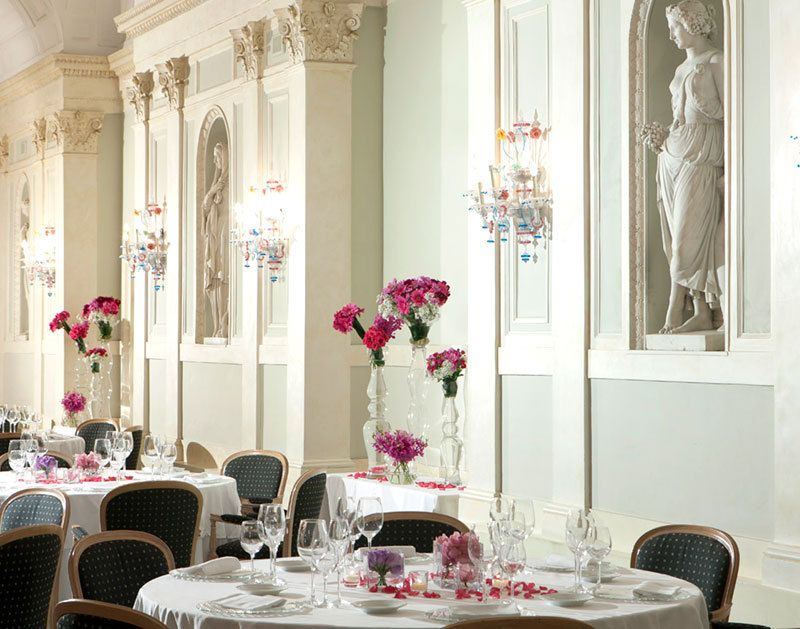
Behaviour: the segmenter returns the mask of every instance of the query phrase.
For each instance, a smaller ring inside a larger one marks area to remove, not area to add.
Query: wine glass
[[[368,549],[371,549],[372,539],[381,531],[383,524],[383,511],[381,499],[377,497],[364,497],[359,499],[357,510],[357,525],[359,532],[367,538],[368,544]]]
[[[160,452],[158,444],[158,441],[154,435],[147,435],[144,439],[141,456],[144,466],[150,468],[151,478],[154,477],[156,463],[159,459]]]
[[[251,564],[251,580],[256,578],[256,574],[254,562],[255,556],[262,547],[263,526],[261,522],[257,520],[245,520],[240,527],[240,534],[239,539],[242,549],[250,556]]]
[[[112,451],[110,439],[101,438],[95,440],[94,448],[93,449],[99,460],[100,466],[100,475],[102,479],[104,468],[109,464],[112,457]]]
[[[318,570],[319,561],[327,551],[329,539],[326,521],[319,519],[304,519],[299,523],[297,547],[299,556],[310,566],[312,573],[309,592],[309,602],[315,606],[315,575]]]
[[[18,480],[20,480],[25,468],[27,457],[26,445],[24,441],[17,439],[9,440],[8,458],[10,467],[16,474]]]
[[[162,473],[166,475],[172,473],[173,464],[177,457],[177,448],[175,442],[166,442],[161,449],[160,457],[163,464]]]
[[[38,443],[29,432],[28,434],[28,438],[23,438],[24,447],[26,454],[26,461],[29,468],[33,471],[34,464],[38,451]]]
[[[491,501],[489,514],[492,521],[499,522],[508,520],[512,517],[514,510],[514,505],[512,500],[502,496],[498,496]]]
[[[333,606],[339,608],[350,607],[350,604],[344,601],[341,596],[342,569],[350,540],[352,528],[346,517],[336,516],[330,522],[329,538],[334,548],[336,557],[337,587],[337,598]]]
[[[344,518],[347,522],[349,527],[350,554],[350,565],[355,566],[354,549],[354,545],[361,536],[360,532],[357,525],[357,515],[358,513],[357,504],[354,498],[348,496],[346,497],[340,497],[337,502],[336,516]]]
[[[468,535],[467,547],[468,555],[473,565],[478,569],[481,581],[482,589],[482,603],[488,603],[488,587],[487,580],[489,577],[490,568],[494,560],[493,556],[485,551],[484,545],[473,528]]]
[[[34,439],[36,443],[38,456],[43,456],[47,453],[49,445],[49,440],[47,434],[43,431],[36,431],[34,434]]]
[[[533,501],[529,499],[520,499],[518,498],[513,500],[513,513],[512,520],[518,521],[523,527],[515,526],[521,536],[519,541],[526,541],[533,533],[536,519]]]
[[[584,588],[581,582],[582,576],[582,557],[592,521],[588,513],[582,509],[573,509],[569,511],[566,521],[565,540],[568,547],[575,557],[575,592],[583,592]]]
[[[5,424],[7,415],[7,407],[4,405],[0,405],[0,432],[12,432],[10,424],[7,429]]]
[[[125,471],[127,466],[127,459],[133,451],[134,447],[134,441],[133,432],[123,431],[121,434],[121,438],[125,445],[125,459],[123,462],[123,466],[122,470]]]
[[[322,601],[315,606],[321,608],[330,608],[334,606],[327,598],[327,578],[337,565],[337,551],[333,544],[329,541],[325,548],[325,552],[320,557],[318,561],[318,568],[322,576],[323,586]]]
[[[513,593],[514,589],[514,578],[517,574],[525,569],[527,557],[524,544],[521,542],[516,541],[505,546],[501,559],[501,563],[504,573],[508,575],[510,591]]]
[[[110,464],[111,469],[114,470],[116,478],[120,481],[120,472],[125,463],[126,451],[126,447],[125,443],[120,437],[111,441],[111,452],[112,454]]]
[[[281,579],[277,578],[276,573],[275,563],[279,545],[284,539],[286,532],[286,522],[285,513],[282,505],[276,504],[263,504],[259,506],[258,519],[262,524],[264,537],[262,540],[270,549],[270,554],[269,575],[268,582],[277,585],[283,585],[286,583]]]
[[[590,540],[586,545],[586,549],[590,557],[596,561],[597,565],[597,579],[594,592],[596,595],[601,586],[602,578],[602,567],[603,559],[611,552],[612,546],[612,541],[609,528],[605,526],[595,524],[592,528],[591,532],[588,536]]]

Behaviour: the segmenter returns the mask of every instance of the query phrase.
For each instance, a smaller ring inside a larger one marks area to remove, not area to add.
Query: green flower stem
[[[449,398],[456,397],[458,389],[457,379],[446,379],[442,380],[442,386],[444,394],[444,397]]]
[[[406,321],[410,331],[413,343],[422,343],[423,341],[427,342],[430,328],[430,325],[423,323],[414,317],[406,317]]]
[[[86,347],[84,339],[78,338],[77,340],[76,338],[76,343],[78,350],[81,354],[85,354],[86,350]]]
[[[100,334],[100,338],[103,340],[110,340],[112,336],[113,327],[110,323],[102,321],[98,321],[98,327]]]
[[[94,373],[100,373],[100,363],[98,362],[92,362],[91,365],[91,371]]]
[[[353,317],[353,328],[362,340],[363,340],[365,334],[365,330],[359,321],[357,317]]]
[[[385,359],[382,347],[381,349],[375,350],[370,350],[370,360],[373,365],[380,367],[385,367]]]

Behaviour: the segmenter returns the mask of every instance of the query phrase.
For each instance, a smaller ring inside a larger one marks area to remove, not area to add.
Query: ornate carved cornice
[[[265,24],[263,20],[249,22],[243,28],[230,30],[233,40],[233,48],[236,62],[241,61],[244,67],[246,79],[252,79],[261,75],[263,66],[265,34]]]
[[[128,101],[132,104],[136,112],[136,117],[139,122],[149,121],[151,96],[154,88],[154,81],[152,71],[139,72],[134,74],[131,80],[131,85],[128,89],[127,94]]]
[[[114,18],[118,33],[124,33],[127,38],[132,39],[155,28],[160,25],[204,3],[207,0],[151,0],[136,6]]]
[[[0,105],[29,93],[61,77],[70,77],[104,79],[111,79],[116,78],[116,74],[110,69],[107,57],[59,54],[49,56],[0,84]]]
[[[360,17],[364,7],[363,3],[336,3],[329,0],[296,0],[286,8],[276,9],[276,14],[279,20],[279,31],[294,63],[309,61],[353,62],[353,44],[360,26]]]
[[[32,141],[37,155],[43,156],[44,150],[46,143],[46,138],[47,122],[46,118],[42,117],[33,120],[31,124],[31,129],[33,136]]]
[[[163,64],[157,64],[159,84],[162,92],[169,100],[169,105],[171,110],[182,109],[184,105],[186,86],[188,80],[190,69],[188,61],[188,57],[184,55],[180,57],[174,57],[170,59]]]
[[[5,171],[6,166],[8,162],[9,152],[9,138],[5,133],[0,139],[0,171]]]
[[[102,128],[104,114],[100,112],[90,112],[63,110],[54,113],[47,120],[47,137],[55,142],[66,153],[96,153],[99,134]]]

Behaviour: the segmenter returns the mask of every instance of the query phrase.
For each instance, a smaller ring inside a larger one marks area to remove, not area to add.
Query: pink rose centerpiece
[[[74,460],[74,467],[79,470],[84,478],[90,478],[98,475],[101,465],[100,459],[93,451],[88,453],[81,453],[76,456]]]
[[[457,393],[457,379],[461,376],[467,365],[466,360],[466,351],[455,348],[450,348],[443,351],[435,353],[427,358],[427,373],[442,384],[445,397],[455,397]]]
[[[441,535],[434,540],[434,561],[439,572],[440,586],[452,588],[460,586],[466,589],[476,579],[476,571],[469,556],[468,547],[471,533],[465,533],[455,532],[449,536]]]
[[[378,313],[386,318],[393,317],[403,320],[408,326],[414,344],[427,344],[430,326],[439,316],[440,309],[447,301],[450,295],[450,286],[445,282],[424,276],[399,281],[394,279],[385,286],[378,298]]]
[[[65,394],[61,402],[63,408],[65,412],[66,418],[65,424],[71,426],[76,426],[78,414],[82,413],[86,407],[86,398],[80,393],[76,391],[72,391]]]
[[[417,458],[423,455],[427,445],[426,441],[404,430],[398,430],[391,432],[376,432],[373,438],[374,447],[376,451],[383,454],[393,461],[394,469],[389,477],[390,482],[397,484],[412,484],[414,480],[414,474],[409,466]]]

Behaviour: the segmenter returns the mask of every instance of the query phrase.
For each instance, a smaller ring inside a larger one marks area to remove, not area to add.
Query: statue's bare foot
[[[659,332],[659,334],[671,334],[683,324],[683,305],[682,301],[680,303],[670,304],[667,313],[664,325]]]
[[[709,310],[700,310],[699,312],[688,319],[685,323],[674,330],[674,333],[679,334],[698,331],[713,330],[713,323],[711,314]]]

